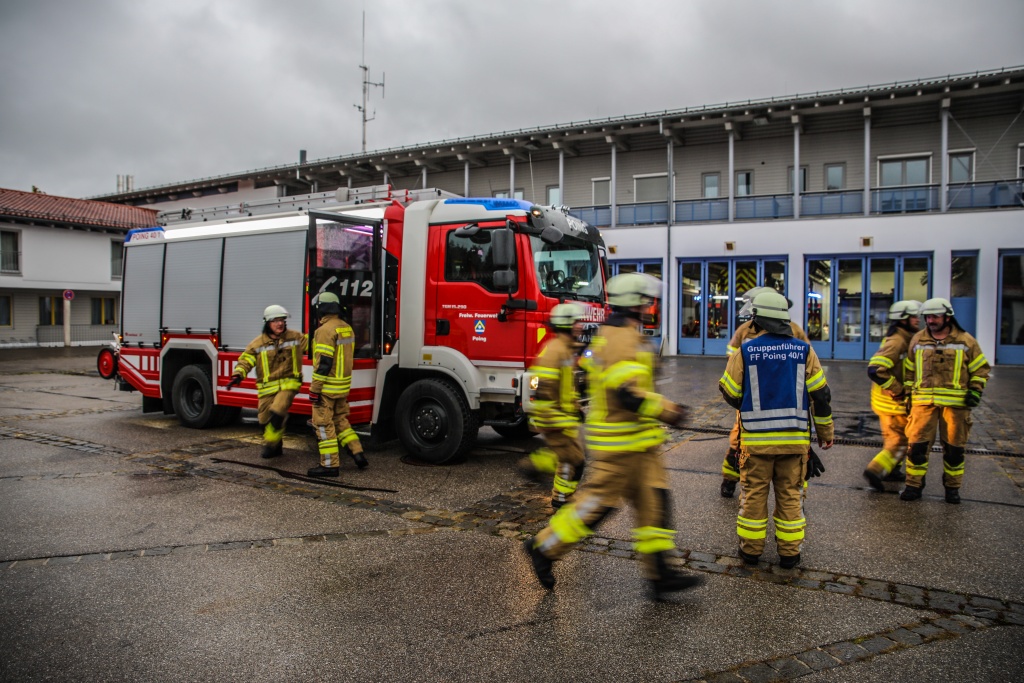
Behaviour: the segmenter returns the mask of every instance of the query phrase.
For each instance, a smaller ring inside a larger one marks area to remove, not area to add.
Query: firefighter
[[[904,364],[910,340],[918,330],[920,302],[911,300],[895,302],[889,309],[890,325],[878,350],[869,362],[867,372],[873,383],[871,387],[871,406],[878,417],[883,441],[882,449],[868,464],[863,476],[875,491],[885,492],[883,481],[901,481],[903,477],[898,467],[905,456],[907,443],[906,432],[908,418],[906,402],[907,394],[904,382]]]
[[[582,305],[572,302],[558,304],[551,311],[549,324],[554,333],[539,351],[528,371],[539,379],[533,404],[535,411],[530,417],[530,426],[544,437],[546,445],[532,453],[520,463],[520,468],[531,478],[539,478],[544,475],[554,475],[551,505],[555,510],[563,506],[576,490],[584,468],[584,456],[579,438],[580,416],[579,395],[576,388],[575,370],[576,366],[575,356],[579,346],[577,339],[582,331],[581,319],[585,312]]]
[[[720,488],[721,497],[731,498],[734,494],[736,486],[740,479],[738,463],[740,424],[738,412],[729,436],[729,447],[722,464],[722,472],[723,478]],[[748,320],[737,328],[727,347],[727,357],[731,356],[739,349],[743,342],[754,337],[761,332],[756,332],[752,320]],[[751,314],[750,310],[753,297],[763,291],[777,291],[769,287],[756,287],[749,290],[742,295],[744,303],[739,312],[740,317],[750,318]],[[790,322],[793,337],[805,341],[810,341],[803,329],[796,322]],[[788,305],[792,307],[792,303],[787,299]]]
[[[719,386],[727,403],[740,411],[740,440],[739,469],[742,489],[737,524],[741,557],[746,564],[758,564],[767,538],[769,487],[775,489],[775,533],[781,568],[792,568],[798,565],[806,524],[802,501],[804,482],[824,470],[818,457],[810,449],[811,404],[818,444],[826,450],[832,447],[834,438],[829,388],[818,358],[809,343],[793,338],[786,298],[774,291],[760,292],[752,300],[753,325],[761,334],[742,343],[739,351],[730,357]]]
[[[320,324],[313,338],[313,376],[308,395],[313,406],[312,423],[318,439],[320,465],[308,470],[307,474],[312,477],[335,477],[339,475],[339,454],[342,449],[346,449],[360,470],[368,466],[361,443],[347,419],[350,411],[347,399],[351,386],[355,335],[351,326],[340,318],[341,308],[338,296],[330,292],[322,292],[313,301]]]
[[[251,342],[240,356],[234,368],[228,389],[241,383],[250,370],[255,368],[258,397],[258,423],[264,427],[264,445],[261,452],[261,458],[270,458],[282,455],[284,426],[290,406],[302,383],[302,358],[307,346],[307,336],[299,332],[287,329],[288,312],[281,305],[269,305],[263,312],[264,325],[262,334]]]
[[[659,449],[666,437],[659,421],[671,425],[681,425],[687,410],[654,392],[655,354],[640,332],[642,310],[661,296],[661,282],[648,274],[630,273],[613,277],[607,282],[608,300],[613,312],[591,343],[592,354],[586,364],[591,400],[584,427],[586,448],[592,457],[587,478],[572,502],[559,509],[535,538],[527,538],[523,545],[541,585],[549,589],[554,587],[553,562],[566,554],[576,543],[593,534],[597,527],[626,497],[635,509],[634,545],[656,600],[666,593],[683,590],[701,584],[700,577],[679,573],[666,562],[675,546],[668,480]]]
[[[971,409],[979,405],[991,368],[974,337],[965,331],[955,319],[952,304],[945,298],[932,298],[923,303],[919,311],[927,325],[910,339],[905,368],[905,373],[912,392],[912,406],[906,434],[909,445],[906,469],[906,485],[899,497],[906,502],[921,498],[928,466],[928,455],[937,431],[943,447],[943,479],[946,503],[959,504],[965,461],[964,454],[972,422]]]

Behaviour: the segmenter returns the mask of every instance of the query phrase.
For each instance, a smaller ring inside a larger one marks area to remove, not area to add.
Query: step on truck
[[[284,306],[290,314],[289,326],[310,335],[317,328],[311,301],[321,292],[335,292],[356,335],[350,421],[378,444],[397,437],[406,450],[421,460],[438,464],[468,453],[482,424],[510,437],[528,435],[522,401],[531,394],[522,377],[544,338],[550,308],[566,300],[580,301],[595,325],[605,317],[605,255],[599,231],[561,208],[538,206],[516,199],[458,198],[433,189],[398,196],[386,187],[367,200],[343,190],[349,201],[320,201],[302,210],[269,213],[285,203],[264,202],[264,214],[224,216],[216,210],[184,211],[165,225],[129,231],[124,247],[121,325],[115,379],[119,388],[141,392],[144,411],[177,415],[183,425],[200,429],[236,420],[242,407],[257,407],[257,391],[252,376],[230,391],[227,385],[238,356],[263,327],[262,312],[270,303]],[[292,405],[293,414],[312,414],[307,392],[312,375],[311,349],[303,362],[303,388]],[[254,213],[254,207],[243,205],[229,214]]]

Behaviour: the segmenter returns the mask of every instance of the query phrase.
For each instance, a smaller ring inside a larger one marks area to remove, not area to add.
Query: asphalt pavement
[[[864,362],[825,362],[837,424],[837,446],[821,455],[827,471],[808,486],[808,528],[799,569],[781,570],[771,536],[760,566],[744,567],[738,557],[735,524],[737,501],[719,496],[720,466],[734,413],[716,391],[723,358],[667,358],[658,389],[692,408],[688,429],[672,431],[666,448],[681,569],[704,576],[704,585],[660,603],[651,600],[631,547],[629,509],[616,513],[554,569],[558,582],[553,592],[539,587],[520,548],[521,539],[542,527],[551,513],[546,488],[523,479],[514,464],[540,440],[505,440],[486,427],[468,459],[445,467],[420,464],[390,443],[370,451],[367,471],[345,462],[339,479],[313,483],[302,476],[316,462],[315,441],[299,420],[291,422],[283,457],[262,461],[254,412],[233,425],[209,430],[186,429],[172,416],[142,413],[139,394],[116,391],[95,372],[96,348],[0,350],[0,681],[244,680],[431,681],[916,681],[1018,681],[1024,668],[1024,403],[1024,368],[995,367],[971,434],[961,506],[944,503],[939,473],[931,476],[922,501],[900,502],[895,484],[884,494],[869,490],[860,473],[879,448]]]

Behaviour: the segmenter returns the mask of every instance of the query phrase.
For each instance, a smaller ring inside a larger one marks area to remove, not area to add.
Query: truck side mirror
[[[499,228],[492,231],[491,240],[491,252],[492,264],[496,271],[505,270],[511,268],[515,261],[515,244],[513,231],[507,228]]]
[[[541,232],[540,237],[542,241],[548,244],[555,244],[561,241],[563,234],[560,230],[552,226],[547,226]]]

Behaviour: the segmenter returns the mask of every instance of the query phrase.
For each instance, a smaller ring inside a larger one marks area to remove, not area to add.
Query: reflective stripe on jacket
[[[244,377],[255,368],[257,390],[260,397],[272,395],[282,390],[297,391],[301,390],[302,374],[302,358],[307,346],[307,336],[297,331],[287,329],[279,339],[273,339],[264,333],[251,342],[240,356],[232,373]]]
[[[336,316],[332,315],[325,318],[314,334],[313,351],[313,374],[309,391],[331,397],[345,397],[350,393],[354,350],[354,332],[350,325]]]
[[[727,345],[726,355],[731,356],[741,347],[743,342],[756,337],[764,333],[762,330],[754,330],[753,321],[751,320],[740,325]],[[803,329],[796,322],[790,322],[793,337],[802,341],[809,342],[809,339]]]
[[[906,408],[902,399],[897,400],[892,397],[904,394],[904,365],[910,340],[914,333],[904,328],[897,328],[893,334],[884,338],[879,348],[869,361],[869,368],[873,368],[874,374],[883,384],[872,382],[871,395],[871,404],[874,411],[881,414],[906,415]]]
[[[913,405],[934,405],[952,407],[965,407],[964,399],[969,389],[984,391],[991,368],[974,337],[954,326],[943,340],[934,340],[927,328],[921,330],[911,339],[905,365],[906,376],[912,384]]]
[[[534,408],[536,412],[530,416],[530,424],[539,431],[563,430],[577,428],[580,422],[578,402],[579,398],[575,384],[575,363],[571,337],[563,333],[557,333],[547,341],[528,370],[538,378],[538,386],[535,392]]]

